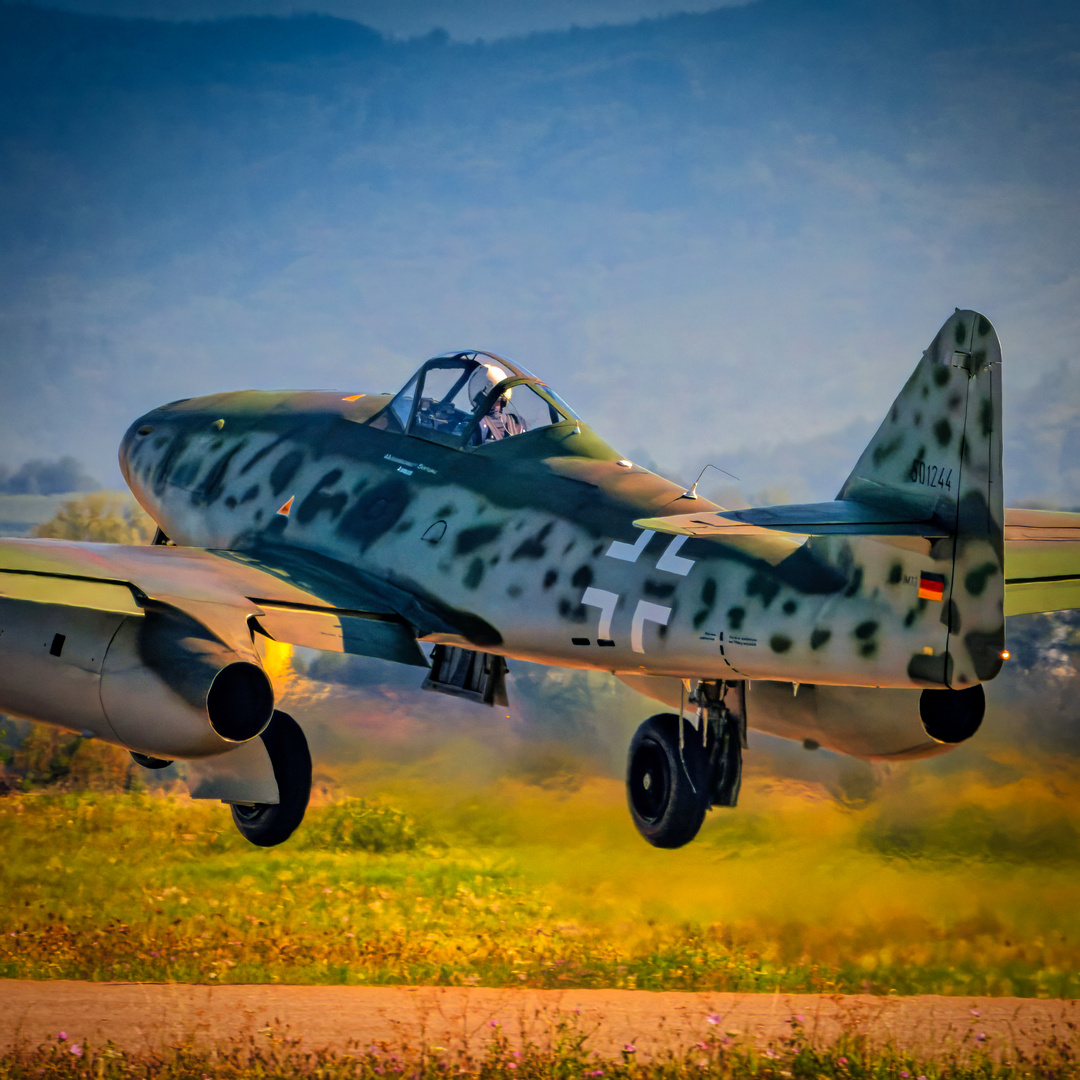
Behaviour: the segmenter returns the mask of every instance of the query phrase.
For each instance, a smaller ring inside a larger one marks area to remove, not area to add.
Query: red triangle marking
[[[288,517],[290,515],[292,506],[295,496],[291,496],[288,500],[282,507],[278,509],[277,514]]]

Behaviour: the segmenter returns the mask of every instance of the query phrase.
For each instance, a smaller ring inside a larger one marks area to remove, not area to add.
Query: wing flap
[[[428,663],[412,632],[401,620],[367,613],[325,609],[289,607],[259,600],[263,613],[254,619],[257,629],[274,640],[319,650],[372,657],[426,668]]]

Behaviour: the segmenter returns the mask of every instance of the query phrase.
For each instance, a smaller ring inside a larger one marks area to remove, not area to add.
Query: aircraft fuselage
[[[834,536],[804,537],[760,528],[719,542],[636,528],[635,519],[718,509],[711,502],[686,500],[682,488],[620,458],[582,425],[570,420],[508,439],[458,450],[369,424],[389,398],[312,392],[272,393],[250,391],[191,399],[154,410],[133,423],[120,447],[123,472],[140,502],[175,544],[238,552],[269,566],[297,569],[305,584],[337,606],[356,607],[377,586],[415,599],[419,637],[564,666],[693,678],[766,679],[892,687],[928,686],[912,658],[944,655],[948,630],[940,605],[918,598],[920,574],[951,568],[951,554],[922,539]]]

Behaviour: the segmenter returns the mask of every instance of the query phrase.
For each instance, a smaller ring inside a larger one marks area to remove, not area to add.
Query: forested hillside
[[[853,434],[873,427],[952,306],[977,306],[994,318],[1005,341],[1010,499],[1080,503],[1075,449],[1080,438],[1076,177],[1080,24],[1067,4],[759,0],[742,8],[468,45],[439,34],[393,42],[358,24],[328,17],[256,18],[189,24],[81,16],[18,4],[0,8],[0,461],[75,454],[109,484],[116,484],[115,443],[133,415],[161,401],[224,387],[330,385],[380,390],[402,383],[418,360],[452,345],[500,349],[548,377],[617,447],[688,479],[708,460],[737,462],[745,497],[780,488],[794,497],[831,497],[859,448]],[[776,443],[791,444],[780,462],[768,452]]]

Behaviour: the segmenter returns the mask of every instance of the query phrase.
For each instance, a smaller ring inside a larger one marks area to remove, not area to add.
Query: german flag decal
[[[943,601],[945,580],[944,575],[925,572],[921,572],[920,577],[918,595],[920,599]]]

